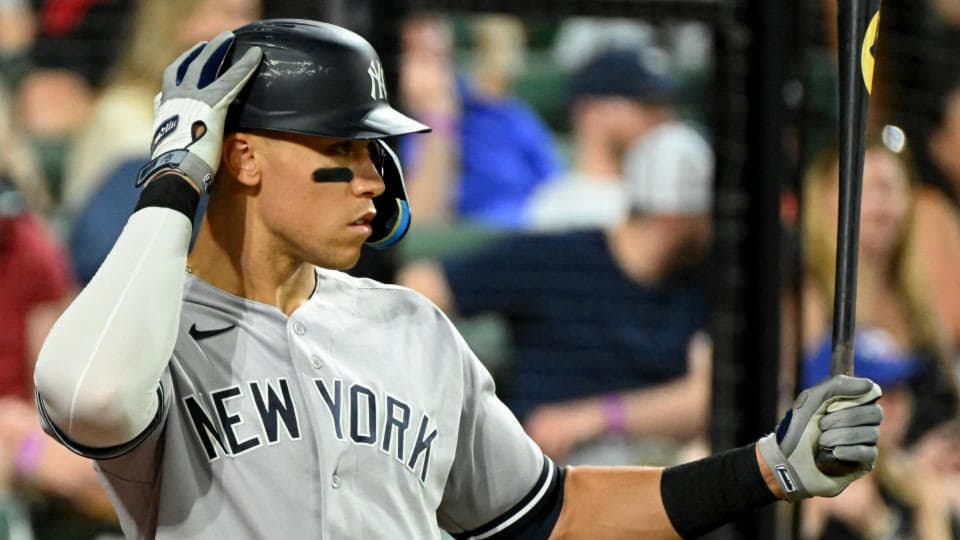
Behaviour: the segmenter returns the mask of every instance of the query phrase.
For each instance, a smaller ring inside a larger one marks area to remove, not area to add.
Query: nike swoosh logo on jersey
[[[189,333],[194,340],[197,341],[215,336],[224,333],[236,327],[232,324],[223,328],[207,330],[198,330],[195,323],[189,328]]]

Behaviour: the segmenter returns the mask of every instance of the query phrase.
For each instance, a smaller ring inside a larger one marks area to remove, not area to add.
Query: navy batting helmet
[[[403,237],[410,225],[410,214],[400,164],[395,155],[380,138],[429,131],[428,127],[399,112],[389,104],[382,66],[375,50],[364,38],[353,32],[331,24],[301,19],[275,19],[258,21],[235,30],[236,39],[221,68],[221,72],[227,69],[251,47],[258,46],[263,50],[263,59],[256,72],[229,109],[225,129],[226,133],[244,130],[270,130],[345,139],[371,140],[371,155],[385,183],[385,192],[374,200],[377,212],[367,244],[381,249],[395,243]]]

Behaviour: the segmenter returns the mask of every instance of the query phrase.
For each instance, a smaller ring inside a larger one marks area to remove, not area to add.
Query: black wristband
[[[166,173],[152,180],[144,187],[134,212],[149,207],[159,207],[168,208],[183,213],[193,223],[198,205],[200,196],[198,192],[190,185],[189,181],[176,174]]]
[[[689,463],[667,468],[662,474],[660,488],[663,504],[673,527],[684,538],[696,538],[738,517],[742,514],[777,500],[764,481],[757,462],[755,445],[751,444]]]

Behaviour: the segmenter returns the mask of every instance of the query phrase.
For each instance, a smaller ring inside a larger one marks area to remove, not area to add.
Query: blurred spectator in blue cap
[[[513,17],[492,15],[476,18],[471,23],[472,46],[470,69],[458,74],[453,62],[452,35],[448,22],[439,16],[419,15],[405,21],[403,35],[404,53],[400,84],[404,103],[413,115],[433,128],[433,133],[405,141],[404,158],[407,164],[408,189],[419,223],[460,219],[498,228],[517,229],[524,225],[523,209],[530,194],[557,171],[558,163],[551,133],[531,107],[512,94],[509,88],[525,62],[525,37],[522,23]]]
[[[713,163],[712,153],[706,141],[690,127],[674,118],[673,106],[678,94],[677,81],[647,67],[636,50],[614,49],[602,51],[574,72],[569,89],[569,104],[572,121],[574,165],[571,171],[554,178],[532,197],[527,209],[530,227],[539,231],[586,227],[609,227],[625,219],[636,199],[631,194],[625,177],[672,186],[667,192],[677,193],[680,179],[671,168],[651,167],[653,153],[639,149],[647,135],[657,132],[657,153],[671,153],[671,157],[664,156],[658,163],[676,165],[689,161]],[[652,197],[651,185],[640,190]]]

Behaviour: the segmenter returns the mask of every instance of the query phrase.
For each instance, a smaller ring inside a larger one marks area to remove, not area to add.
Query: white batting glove
[[[205,191],[212,182],[220,161],[222,148],[224,125],[228,108],[258,67],[263,54],[259,47],[252,47],[228,70],[217,78],[217,74],[229,49],[235,38],[233,32],[220,33],[212,42],[201,42],[183,54],[167,67],[163,75],[162,92],[155,98],[155,117],[153,141],[151,147],[152,161],[142,168],[136,185],[142,185],[164,170],[175,169],[188,176],[201,191]]]
[[[822,383],[806,390],[799,395],[775,432],[760,439],[758,446],[762,456],[776,477],[788,500],[793,501],[814,496],[836,496],[855,480],[865,475],[873,469],[877,456],[876,446],[883,413],[876,401],[881,395],[880,387],[868,379],[837,375]],[[831,474],[824,473],[818,466],[816,456],[824,448],[833,462],[819,464]]]

